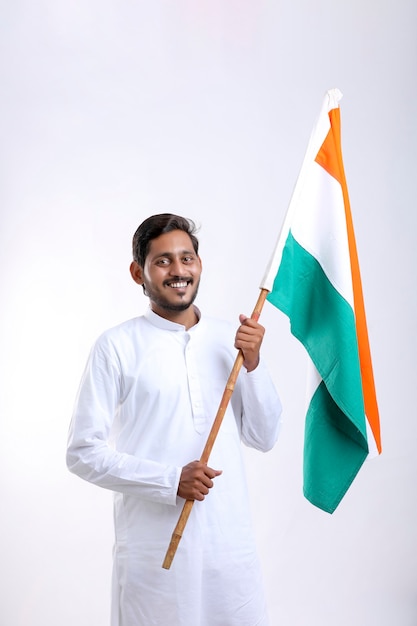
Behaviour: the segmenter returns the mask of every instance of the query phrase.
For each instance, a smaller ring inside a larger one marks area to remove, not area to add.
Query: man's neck
[[[193,305],[182,311],[175,311],[162,309],[152,303],[151,302],[151,307],[152,311],[161,317],[175,323],[183,325],[187,330],[199,322],[199,317]]]

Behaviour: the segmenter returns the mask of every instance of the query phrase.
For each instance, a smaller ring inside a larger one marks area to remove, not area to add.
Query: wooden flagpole
[[[205,446],[200,459],[201,462],[207,463],[222,422],[224,416],[235,386],[239,372],[243,364],[244,359],[242,351],[240,349],[228,379],[216,416],[214,420]],[[169,569],[171,565],[193,506],[195,500],[186,500],[174,531],[162,565],[163,569]],[[251,318],[258,321],[260,315],[267,295],[270,292],[266,289],[261,289],[261,291],[254,309]]]

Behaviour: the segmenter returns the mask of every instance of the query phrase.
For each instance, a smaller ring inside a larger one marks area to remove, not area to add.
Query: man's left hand
[[[241,325],[237,331],[235,339],[235,347],[241,350],[243,354],[244,360],[243,364],[247,370],[249,372],[255,369],[259,363],[260,348],[262,343],[265,331],[264,327],[253,319],[241,314],[239,318]]]

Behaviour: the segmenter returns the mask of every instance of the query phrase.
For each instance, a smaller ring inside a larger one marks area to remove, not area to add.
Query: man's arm
[[[141,458],[123,451],[116,450],[109,443],[113,422],[121,400],[121,373],[118,366],[118,360],[113,353],[111,348],[105,339],[96,344],[90,355],[80,386],[69,431],[66,461],[69,470],[83,479],[106,489],[140,497],[151,501],[175,505],[177,501],[177,492],[182,468],[174,465]]]
[[[260,351],[264,336],[266,330],[258,322],[241,314],[239,318],[241,324],[237,331],[235,339],[235,347],[242,350],[246,375],[241,377],[242,387],[242,401],[243,405],[242,424],[242,441],[247,445],[263,451],[271,450],[277,439],[281,424],[282,407],[279,397],[265,365],[260,359]]]

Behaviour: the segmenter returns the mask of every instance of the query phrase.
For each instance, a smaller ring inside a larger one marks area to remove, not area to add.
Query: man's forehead
[[[190,238],[189,234],[181,230],[174,230],[167,233],[164,233],[155,238],[150,241],[149,254],[153,255],[170,254],[195,253],[191,238]]]

